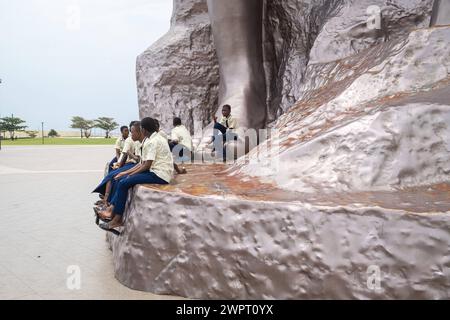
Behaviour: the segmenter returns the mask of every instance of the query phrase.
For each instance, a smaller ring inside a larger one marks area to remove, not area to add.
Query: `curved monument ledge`
[[[396,191],[309,195],[282,190],[253,178],[237,178],[228,176],[223,165],[192,165],[187,167],[190,174],[177,177],[174,185],[157,187],[149,186],[137,186],[129,195],[125,225],[121,236],[107,235],[112,251],[116,278],[123,284],[133,289],[192,298],[221,299],[258,299],[379,298],[383,299],[416,298],[437,299],[450,298],[450,184],[444,184]]]

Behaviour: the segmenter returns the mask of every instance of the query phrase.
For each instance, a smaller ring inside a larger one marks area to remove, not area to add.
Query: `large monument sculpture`
[[[120,237],[107,236],[113,252],[116,279],[134,289],[194,298],[295,299],[340,298],[384,299],[411,298],[441,299],[450,297],[450,30],[448,11],[449,1],[415,0],[313,0],[240,0],[175,0],[172,27],[168,34],[138,58],[137,73],[141,116],[156,116],[167,129],[171,116],[180,115],[193,132],[201,125],[206,127],[220,104],[229,102],[244,120],[242,124],[257,128],[268,125],[279,133],[230,167],[223,165],[192,165],[188,175],[180,176],[169,186],[157,187],[140,186],[130,193],[124,229]]]
[[[450,24],[450,1],[448,0],[435,0],[434,2],[433,11],[431,19],[431,26],[448,25]]]
[[[263,19],[263,0],[238,0],[222,1],[208,0],[208,9],[212,27],[215,47],[218,55],[220,74],[219,105],[230,104],[233,109],[233,115],[237,118],[240,127],[259,129],[265,127],[267,119],[265,74],[263,64],[263,29],[262,25]]]
[[[429,25],[433,0],[415,1],[399,0],[389,3],[379,0],[365,0],[357,2],[347,0],[283,1],[231,1],[218,5],[211,1],[208,8],[206,0],[175,0],[171,31],[137,58],[137,77],[140,114],[160,117],[162,125],[166,130],[170,128],[172,116],[180,116],[194,134],[211,122],[211,115],[219,108],[219,64],[215,54],[217,45],[225,48],[218,51],[221,56],[226,56],[226,39],[233,38],[237,45],[232,56],[240,58],[227,65],[221,63],[221,79],[220,102],[229,101],[233,96],[251,109],[262,109],[252,105],[267,105],[267,123],[272,122],[302,97],[304,74],[308,63],[322,63],[341,59],[384,41],[409,33],[412,29]],[[367,9],[370,5],[382,8],[383,24],[381,29],[367,30]],[[239,9],[239,14],[227,15],[226,20],[221,14]],[[213,44],[213,32],[222,33],[216,39]],[[241,75],[243,69],[250,72],[245,79]],[[254,95],[254,91],[265,97],[263,101]],[[235,77],[226,77],[227,72],[235,72]],[[254,118],[261,119],[266,115],[262,112]],[[247,102],[250,95],[257,102]],[[235,106],[237,112],[243,109],[239,104]],[[241,24],[236,23],[240,15],[243,19]],[[215,19],[221,19],[221,24],[214,24]],[[234,29],[222,30],[232,24]],[[241,90],[231,89],[239,85]],[[259,26],[262,15],[263,27]],[[267,78],[264,85],[262,75]],[[243,68],[234,71],[238,65]],[[245,16],[251,9],[251,15]],[[261,72],[262,64],[265,72]],[[263,43],[261,47],[261,32]]]

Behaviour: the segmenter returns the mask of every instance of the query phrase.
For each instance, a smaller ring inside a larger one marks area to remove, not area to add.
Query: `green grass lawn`
[[[115,145],[116,138],[107,139],[103,138],[91,138],[87,139],[83,138],[84,139],[78,138],[44,138],[44,145]],[[34,139],[20,139],[12,141],[10,140],[2,140],[0,144],[7,146],[11,146],[18,145],[16,146],[33,145],[42,145],[42,138],[36,138]]]

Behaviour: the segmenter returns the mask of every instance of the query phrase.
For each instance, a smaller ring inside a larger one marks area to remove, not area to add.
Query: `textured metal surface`
[[[251,160],[261,159],[256,165],[246,164],[243,158],[237,165],[235,173],[264,177],[272,180],[284,189],[305,192],[314,192],[326,190],[344,191],[367,190],[391,190],[395,188],[444,182],[450,180],[450,76],[450,27],[415,30],[410,35],[376,46],[357,55],[334,62],[309,66],[305,76],[310,80],[304,84],[305,97],[287,113],[278,120],[275,126],[280,132],[278,142],[282,152],[261,146],[262,153],[255,149],[250,155]],[[278,170],[265,170],[275,159],[280,163]]]
[[[174,14],[177,18],[167,39],[154,45],[138,62],[138,82],[142,115],[161,115],[164,124],[178,111],[182,113],[189,101],[204,101],[191,109],[188,119],[208,123],[210,114],[217,106],[220,60],[222,81],[221,102],[227,102],[229,92],[234,97],[236,85],[262,81],[252,70],[261,70],[259,48],[247,48],[262,42],[267,94],[263,97],[267,102],[268,120],[279,118],[273,125],[281,134],[274,141],[281,146],[281,151],[264,144],[249,154],[251,162],[242,159],[224,174],[219,167],[189,168],[190,174],[179,178],[176,184],[159,188],[137,187],[131,193],[122,237],[108,237],[113,251],[116,277],[124,284],[135,289],[199,298],[386,298],[450,298],[450,193],[450,27],[425,28],[430,22],[433,0],[405,0],[267,1],[263,16],[264,36],[261,41],[256,25],[260,22],[258,3],[233,0],[230,8],[226,1],[209,1],[219,60],[215,58],[205,0],[179,0]],[[378,5],[382,16],[380,28],[367,29],[368,5]],[[381,267],[381,289],[375,292],[367,284],[370,266]],[[241,112],[253,112],[260,107],[251,106]],[[165,75],[163,83],[157,76],[161,69]],[[181,68],[185,73],[179,78],[175,68]],[[258,13],[248,18],[248,8]],[[184,87],[192,75],[196,80]],[[241,65],[248,78],[237,70]],[[236,9],[235,15],[223,16]]]
[[[449,25],[450,23],[450,0],[435,0],[434,3],[430,26],[436,26]]]
[[[242,199],[241,192],[259,192],[252,187],[248,190],[213,172],[218,169],[212,168],[209,175],[201,174],[206,168],[189,168],[191,173],[175,186],[150,189],[141,185],[132,192],[133,201],[129,205],[124,232],[120,237],[108,236],[113,252],[116,279],[134,289],[163,294],[172,294],[192,298],[271,299],[362,298],[380,298],[384,299],[413,298],[441,299],[450,297],[450,257],[449,253],[450,233],[450,200],[448,186],[432,191],[422,200],[440,202],[441,212],[429,208],[416,214],[402,208],[397,196],[387,200],[374,193],[371,200],[355,194],[364,203],[344,205],[339,196],[322,195],[329,205],[320,205],[277,198],[276,189],[264,190],[266,200]],[[368,285],[374,267],[380,268],[380,290]],[[423,190],[410,195],[418,200],[427,192]],[[399,192],[406,198],[409,192]],[[258,182],[254,180],[250,184],[257,186]],[[197,195],[186,194],[183,189]]]
[[[141,118],[149,116],[159,119],[162,127],[167,132],[171,132],[173,117],[178,116],[192,133],[196,130],[200,130],[210,122],[211,116],[217,109],[219,72],[215,49],[212,40],[212,35],[207,10],[206,0],[174,0],[174,9],[170,31],[155,43],[137,58],[137,85]]]
[[[243,125],[258,127],[267,114],[267,122],[272,122],[302,97],[304,81],[309,81],[304,75],[308,63],[321,63],[341,59],[359,52],[377,44],[408,34],[411,30],[429,25],[433,0],[396,0],[387,2],[383,0],[316,0],[310,1],[296,0],[244,1],[240,0],[226,1],[210,1],[211,10],[209,14],[213,20],[221,20],[213,30],[218,34],[216,42],[221,48],[218,55],[222,57],[222,85],[221,104],[229,102],[235,109],[236,113],[249,112],[250,117],[244,117]],[[171,118],[178,114],[193,132],[211,122],[211,115],[219,109],[219,67],[212,35],[206,0],[175,0],[171,31],[137,58],[137,75],[140,115],[159,117],[165,131],[171,128]],[[381,29],[373,30],[367,28],[367,8],[372,5],[378,6],[382,13]],[[259,14],[263,1],[265,5],[261,19]],[[267,111],[262,109],[267,105]],[[228,11],[235,14],[228,15]]]
[[[278,78],[274,81],[280,89],[271,93],[273,102],[271,104],[273,110],[277,106],[285,112],[303,97],[305,84],[313,83],[317,80],[305,74],[307,65],[320,64],[339,60],[359,53],[376,45],[408,35],[413,29],[428,27],[430,18],[433,0],[396,0],[392,1],[376,0],[310,1],[306,7],[305,13],[294,9],[294,3],[307,3],[303,1],[281,1],[276,15],[271,20],[279,21],[280,28],[272,28],[266,33],[278,35],[276,43],[281,43],[283,50],[277,50],[277,60],[281,61],[278,73]],[[370,6],[378,9],[380,13],[379,26],[367,27],[372,18],[377,15],[367,13]],[[277,97],[282,100],[280,105],[277,101]],[[290,25],[296,26],[291,31]],[[273,32],[279,29],[281,32]]]

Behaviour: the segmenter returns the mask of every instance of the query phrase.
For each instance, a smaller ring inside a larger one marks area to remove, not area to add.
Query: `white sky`
[[[46,129],[69,130],[71,117],[76,115],[91,119],[103,116],[113,117],[122,125],[138,118],[138,110],[135,75],[135,58],[160,37],[169,30],[172,8],[172,0],[0,0],[0,77],[3,81],[0,85],[0,116],[13,114],[25,120],[32,131],[38,129],[44,120]]]

